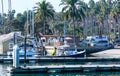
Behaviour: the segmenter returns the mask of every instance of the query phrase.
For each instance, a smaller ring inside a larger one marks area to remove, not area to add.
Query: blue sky
[[[28,10],[26,9],[30,9],[31,11],[32,7],[36,6],[36,3],[41,1],[43,0],[11,0],[12,5],[12,9],[15,9],[17,14],[18,13],[20,13],[18,12],[23,13],[23,11]],[[55,11],[57,12],[61,11],[61,6],[59,6],[61,0],[45,0],[50,2],[51,2],[51,3],[54,7]],[[3,0],[4,4],[4,12],[6,13],[8,10],[8,0]],[[85,0],[83,1],[87,2],[90,0]],[[0,13],[1,11],[1,6],[0,7]],[[0,0],[0,5],[1,5],[1,1]],[[97,1],[99,0],[94,0]]]

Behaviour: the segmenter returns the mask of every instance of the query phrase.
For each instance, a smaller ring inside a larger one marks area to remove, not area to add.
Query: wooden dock
[[[55,65],[57,66],[34,66],[20,67],[16,68],[10,67],[7,69],[10,73],[48,73],[55,72],[53,73],[59,72],[63,72],[61,73],[66,72],[93,72],[94,70],[94,72],[109,71],[120,71],[120,65],[57,65],[59,66]]]

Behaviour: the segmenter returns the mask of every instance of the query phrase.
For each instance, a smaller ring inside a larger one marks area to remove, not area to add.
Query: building
[[[21,35],[21,32],[10,32],[12,33],[1,35],[0,38],[0,54],[8,53],[6,52],[12,50],[12,48],[14,44],[14,34],[17,33],[17,35]],[[19,38],[16,40],[19,41],[21,39]]]

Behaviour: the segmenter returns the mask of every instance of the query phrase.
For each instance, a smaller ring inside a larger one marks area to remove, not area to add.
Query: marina
[[[119,11],[120,4],[120,0],[85,0],[57,0],[53,1],[48,0],[34,1],[30,0],[28,5],[28,0],[18,0],[20,1],[9,0],[6,2],[5,0],[1,0],[0,23],[0,76],[119,76],[120,74],[120,9]],[[6,12],[6,5],[8,6]],[[21,5],[23,7],[18,7]]]
[[[87,51],[89,51],[86,49],[81,51],[79,46],[79,50],[77,45],[76,47],[74,44],[75,43],[69,43],[69,41],[64,43],[63,45],[59,45],[54,48],[52,45],[52,49],[48,50],[50,49],[45,50],[46,47],[47,49],[47,46],[44,47],[43,45],[45,45],[44,43],[40,43],[40,47],[35,47],[33,38],[31,43],[31,40],[30,43],[28,43],[27,39],[28,40],[32,38],[27,38],[25,36],[24,46],[20,48],[17,42],[13,47],[12,53],[7,56],[7,58],[2,57],[1,59],[0,57],[0,63],[7,63],[12,64],[11,66],[7,67],[7,69],[8,73],[12,74],[21,73],[30,73],[28,72],[35,73],[54,73],[71,72],[92,72],[115,71],[120,71],[120,65],[118,64],[108,64],[107,66],[104,64],[94,64],[94,62],[99,62],[97,63],[106,62],[116,62],[120,60],[119,58],[120,54],[118,50],[120,49],[118,48],[114,48],[108,49],[104,47],[104,49],[102,49],[103,46],[98,48],[100,51],[99,52],[92,46],[91,45],[89,46],[89,43],[86,44],[88,49],[88,47],[93,49],[96,50],[97,53],[93,53],[89,52],[91,53],[88,54],[92,56],[86,56],[88,55]],[[50,62],[54,64],[52,65],[26,65],[31,63],[35,64],[42,63],[50,63]],[[28,45],[26,43],[30,44],[33,44],[32,47],[28,48]],[[107,53],[104,53],[109,55],[99,56],[105,54],[100,52],[104,52],[103,51]],[[34,54],[30,53],[32,51],[33,51],[32,49],[34,49]],[[27,57],[27,55],[34,55],[31,57]],[[100,39],[97,41],[101,40],[102,42],[102,39]],[[45,52],[46,50],[47,54],[45,54]],[[68,64],[65,62],[69,62]],[[109,45],[109,44],[107,45],[108,47]],[[111,52],[114,51],[114,53]],[[78,63],[81,62],[83,63]],[[51,48],[50,46],[49,48]],[[91,50],[89,49],[91,51],[93,50]],[[22,58],[21,56],[22,54]],[[57,65],[56,63],[57,61]],[[15,37],[15,34],[14,35]],[[14,39],[15,41],[15,38]],[[73,45],[75,46],[72,46]],[[50,54],[52,55],[49,55]],[[38,56],[35,56],[36,55]],[[114,55],[116,56],[113,56]]]

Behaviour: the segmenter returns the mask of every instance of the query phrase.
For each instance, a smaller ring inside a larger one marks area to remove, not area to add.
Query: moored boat
[[[26,58],[30,57],[34,57],[36,55],[36,51],[34,47],[33,46],[33,45],[26,44],[26,54]],[[22,46],[19,46],[19,57],[22,58],[25,56],[25,54],[24,45],[20,45]],[[7,52],[7,56],[10,57],[14,56],[13,55],[13,51],[9,51],[11,52]]]
[[[72,47],[68,45],[60,45],[62,46],[55,47],[50,51],[51,53],[43,56],[46,57],[85,57],[85,52],[87,51],[83,50],[80,51],[79,48],[75,47]],[[36,57],[42,57],[40,55],[36,55]]]

